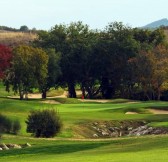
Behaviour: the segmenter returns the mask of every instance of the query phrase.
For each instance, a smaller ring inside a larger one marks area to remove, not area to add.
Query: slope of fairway
[[[13,99],[9,99],[1,98],[0,101],[0,110],[1,114],[7,115],[9,117],[13,119],[17,119],[20,120],[22,126],[21,135],[27,135],[26,130],[26,126],[25,122],[28,115],[30,111],[40,109],[57,109],[59,112],[64,126],[63,131],[61,137],[64,133],[64,135],[69,132],[75,126],[81,123],[85,123],[93,121],[97,121],[122,120],[130,120],[128,119],[134,120],[132,119],[137,120],[142,119],[155,122],[158,121],[168,121],[168,114],[162,115],[152,114],[148,113],[144,114],[126,115],[125,112],[129,111],[140,112],[146,111],[146,108],[149,108],[155,106],[167,108],[168,104],[167,102],[150,102],[126,103],[117,104],[109,103],[104,104],[98,103],[91,103],[69,104],[47,104],[41,103],[41,100],[20,101],[20,100]],[[79,132],[75,132],[76,135]]]
[[[16,150],[2,151],[0,153],[0,161],[3,162],[9,161],[12,162],[25,162],[29,161],[34,162],[167,162],[168,158],[168,153],[167,155],[168,147],[168,136],[145,136],[147,137],[132,138],[118,139],[114,140],[96,141],[78,141],[56,140],[34,139],[23,138],[25,139],[10,137],[6,138],[2,141],[6,143],[8,142],[19,143],[24,143],[28,142],[32,144],[32,147],[23,149]]]

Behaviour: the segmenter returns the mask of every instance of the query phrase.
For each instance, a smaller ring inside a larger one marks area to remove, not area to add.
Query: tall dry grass
[[[21,44],[28,44],[37,38],[37,34],[33,33],[26,32],[28,33],[22,32],[12,32],[4,31],[0,31],[0,44],[11,46],[13,46]]]

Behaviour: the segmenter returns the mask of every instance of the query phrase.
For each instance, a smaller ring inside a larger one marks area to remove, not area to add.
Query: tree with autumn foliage
[[[164,84],[167,83],[168,79],[168,49],[166,46],[162,45],[159,45],[149,50],[143,50],[138,53],[136,57],[129,60],[130,65],[131,63],[133,75],[135,86],[136,84],[138,88],[144,95],[143,99],[154,100],[160,100],[160,99],[163,89]],[[135,90],[134,88],[134,93],[138,93]]]
[[[10,62],[12,58],[12,51],[9,47],[2,45],[0,45],[0,79],[3,79],[5,75],[4,73],[9,66],[10,66]]]
[[[154,56],[154,61],[155,63],[152,81],[152,84],[156,94],[156,99],[159,100],[160,100],[161,94],[163,90],[163,86],[168,80],[168,48],[162,45],[160,45],[155,48],[154,48],[152,52]]]
[[[20,45],[20,46],[13,48],[13,58],[11,63],[11,67],[8,71],[7,76],[5,80],[5,83],[8,89],[9,85],[12,85],[14,92],[19,92],[20,98],[21,100],[28,97],[28,92],[29,92],[31,88],[37,88],[42,87],[43,84],[45,84],[47,76],[47,71],[48,57],[45,51],[44,51],[40,48],[34,48],[30,46]]]

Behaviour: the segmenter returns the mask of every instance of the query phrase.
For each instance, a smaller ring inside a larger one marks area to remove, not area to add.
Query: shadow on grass
[[[4,151],[0,152],[0,157],[7,156],[16,156],[32,154],[50,154],[64,154],[77,152],[82,151],[89,150],[105,146],[111,144],[108,142],[103,142],[99,143],[85,143],[73,144],[75,143],[67,144],[50,145],[34,146],[33,146],[30,148],[16,149]]]
[[[119,143],[114,146],[116,147],[113,147],[112,151],[114,152],[112,153],[131,152],[138,152],[152,150],[158,150],[167,149],[168,141],[168,136],[156,137],[158,136],[149,136],[146,138],[137,138],[127,139],[120,141],[119,142]]]

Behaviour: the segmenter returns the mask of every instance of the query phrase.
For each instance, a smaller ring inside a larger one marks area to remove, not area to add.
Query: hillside
[[[168,26],[168,19],[167,18],[163,18],[165,19],[158,20],[148,24],[142,27],[143,28],[152,28],[152,29],[161,27],[162,26]]]
[[[36,38],[37,38],[37,35],[33,33],[29,32],[16,32],[12,31],[0,30],[0,44],[11,46],[14,46],[20,44],[28,44]]]

